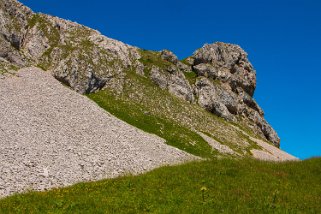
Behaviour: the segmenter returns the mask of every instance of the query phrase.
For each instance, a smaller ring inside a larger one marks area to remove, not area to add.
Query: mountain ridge
[[[256,87],[256,72],[247,58],[247,53],[237,45],[221,43],[208,44],[199,49],[190,57],[181,62],[171,51],[165,50],[159,52],[143,50],[106,37],[96,31],[82,25],[47,15],[34,13],[17,1],[1,0],[1,40],[2,47],[0,51],[1,64],[5,71],[7,66],[12,70],[28,66],[37,66],[52,73],[55,78],[69,86],[76,91],[82,94],[93,93],[102,89],[111,90],[120,96],[125,88],[127,72],[132,71],[144,78],[150,79],[163,90],[167,90],[171,94],[190,103],[198,105],[210,112],[228,121],[239,124],[248,128],[255,134],[279,147],[280,140],[277,134],[264,118],[264,112],[255,101],[252,96]]]

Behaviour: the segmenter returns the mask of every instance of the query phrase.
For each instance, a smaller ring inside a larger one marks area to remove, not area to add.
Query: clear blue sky
[[[187,0],[141,0],[131,1],[119,0],[115,1],[97,0],[22,0],[22,2],[34,10],[72,20],[98,30],[105,35],[142,48],[155,50],[170,49],[181,58],[187,57],[204,44],[219,41],[238,44],[248,52],[250,60],[257,71],[257,89],[255,93],[255,98],[264,110],[266,114],[266,118],[279,134],[281,138],[281,148],[302,159],[314,156],[321,156],[321,34],[321,0],[270,0],[266,1],[252,0],[218,0],[199,0],[195,1]]]

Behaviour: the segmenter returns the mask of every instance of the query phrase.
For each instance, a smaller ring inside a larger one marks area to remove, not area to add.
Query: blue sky
[[[250,60],[257,71],[257,88],[255,94],[255,98],[264,110],[268,121],[276,130],[281,138],[281,148],[290,153],[302,159],[314,156],[321,156],[321,83],[321,0],[271,0],[267,1],[249,0],[218,0],[200,0],[196,1],[186,0],[142,0],[130,1],[120,0],[116,1],[96,0],[85,1],[75,0],[20,0],[37,12],[41,12],[72,20],[98,30],[105,35],[142,48],[155,50],[170,49],[180,58],[184,58],[192,54],[194,50],[200,47],[204,44],[219,41],[238,44],[248,52]]]

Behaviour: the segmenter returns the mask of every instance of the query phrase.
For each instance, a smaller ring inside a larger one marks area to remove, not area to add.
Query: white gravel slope
[[[251,152],[252,153],[254,158],[262,160],[271,161],[299,161],[299,159],[285,152],[280,149],[261,140],[253,138],[250,138],[254,141],[260,146],[261,146],[263,150],[252,149]]]
[[[35,68],[20,69],[17,77],[8,77],[0,80],[0,198],[14,193],[33,189],[41,190],[70,185],[78,182],[115,177],[127,173],[140,173],[163,165],[179,163],[196,158],[196,157],[165,144],[163,139],[144,132],[118,119],[106,112],[89,99],[63,86],[48,73]]]
[[[208,135],[201,133],[203,132],[197,132],[197,134],[199,134],[213,149],[219,151],[221,153],[225,154],[236,155],[236,153],[229,147],[218,142],[214,139],[212,137],[206,136]]]
[[[261,147],[261,149],[260,150],[256,149],[252,149],[251,152],[254,158],[259,160],[268,161],[274,161],[278,162],[289,161],[299,161],[299,159],[284,151],[266,142],[259,139],[253,137],[249,135],[245,132],[236,126],[232,126],[236,129],[241,132],[245,135],[249,137],[250,139],[251,140],[257,143],[257,145]]]

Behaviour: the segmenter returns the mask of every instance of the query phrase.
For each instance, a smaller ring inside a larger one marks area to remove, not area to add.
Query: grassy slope
[[[250,149],[255,148],[260,149],[254,142],[250,141],[248,137],[238,130],[222,119],[208,112],[196,104],[191,104],[172,95],[166,90],[161,89],[148,77],[151,66],[156,65],[160,67],[167,66],[168,62],[162,62],[158,53],[143,51],[144,58],[141,60],[145,65],[145,77],[136,74],[135,71],[127,70],[123,89],[121,92],[110,89],[98,92],[94,94],[89,94],[88,97],[95,101],[100,106],[117,117],[143,130],[157,135],[167,140],[167,143],[195,155],[208,158],[218,154],[217,152],[212,150],[208,144],[197,134],[191,130],[196,130],[205,133],[223,144],[230,146],[233,150],[238,152],[242,155],[251,156]]]
[[[107,91],[102,91],[95,94],[87,95],[92,99],[100,106],[120,119],[134,126],[147,132],[155,134],[165,139],[168,144],[190,153],[199,156],[209,158],[218,153],[212,150],[208,143],[202,139],[199,135],[193,132],[187,128],[178,124],[174,121],[170,119],[164,118],[158,115],[153,114],[148,111],[149,109],[145,107],[140,103],[130,102],[120,98],[117,99],[113,94]]]
[[[112,213],[144,213],[148,212],[157,213],[247,213],[321,213],[321,159],[313,159],[301,162],[275,163],[262,162],[248,159],[238,160],[222,159],[216,160],[191,163],[179,166],[164,167],[139,176],[130,176],[90,183],[81,183],[68,188],[58,189],[46,192],[33,192],[22,195],[16,195],[0,201],[0,213]]]

